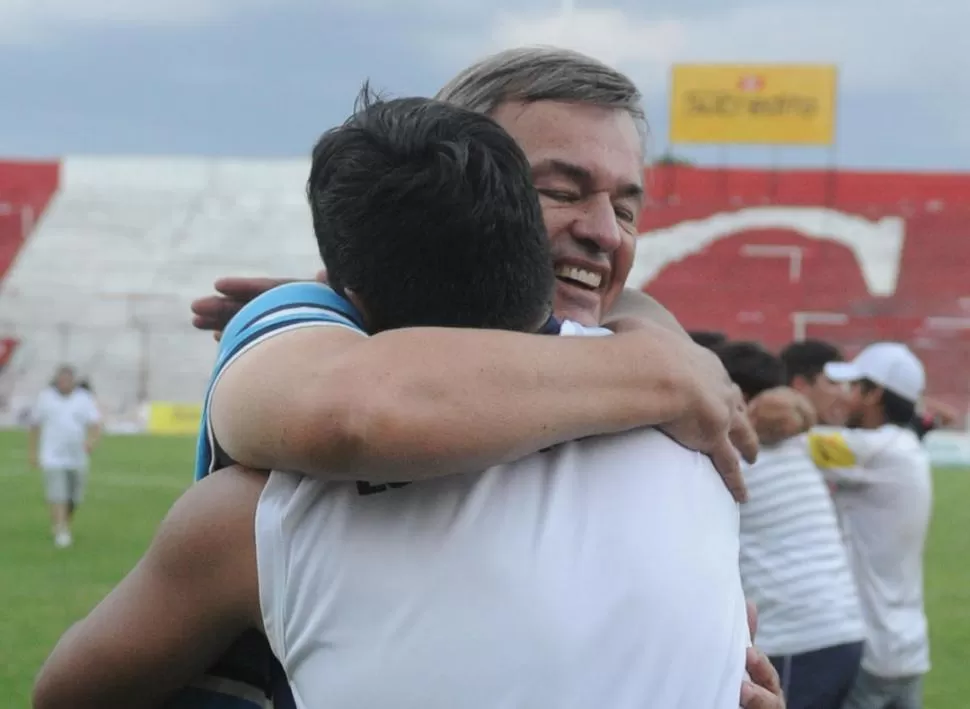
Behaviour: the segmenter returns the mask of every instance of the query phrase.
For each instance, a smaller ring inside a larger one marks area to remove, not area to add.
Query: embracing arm
[[[33,709],[143,709],[160,706],[167,696],[202,674],[246,629],[260,625],[254,534],[255,507],[266,476],[247,471],[233,470],[218,472],[190,488],[169,512],[148,551],[135,568],[87,617],[73,626],[61,639],[38,676],[33,695]]]
[[[513,460],[546,447],[585,436],[622,431],[679,418],[691,407],[689,374],[671,341],[673,336],[662,329],[607,338],[559,337],[504,332],[432,328],[412,328],[386,332],[369,338],[341,327],[306,327],[284,332],[257,344],[234,360],[219,378],[211,398],[210,415],[216,440],[231,459],[252,467],[292,470],[327,478],[389,482],[471,471]]]
[[[640,322],[635,331],[609,338],[576,338],[464,329],[410,328],[364,337],[345,300],[313,284],[291,284],[266,294],[246,306],[228,326],[207,411],[212,436],[227,456],[243,465],[297,471],[320,478],[395,482],[479,470],[570,440],[658,424],[685,446],[709,454],[731,490],[744,497],[736,446],[750,459],[757,448],[730,438],[737,395],[718,358],[694,344],[677,325]]]
[[[629,288],[625,288],[604,319],[604,326],[608,327],[615,323],[630,319],[653,323],[689,339],[688,333],[677,320],[672,313],[652,297],[639,290]]]

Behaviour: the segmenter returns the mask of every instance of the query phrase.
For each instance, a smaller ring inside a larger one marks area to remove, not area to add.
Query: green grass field
[[[0,709],[26,709],[33,677],[61,633],[99,601],[139,558],[164,514],[190,480],[194,441],[180,438],[108,437],[95,455],[86,502],[75,523],[75,547],[58,551],[52,545],[39,475],[28,471],[24,435],[13,432],[0,432],[0,478],[3,484],[3,510],[0,521]],[[934,667],[926,683],[926,709],[966,709],[970,700],[970,515],[966,512],[970,494],[970,470],[941,470],[936,473],[936,506],[926,564],[927,605],[930,618]]]

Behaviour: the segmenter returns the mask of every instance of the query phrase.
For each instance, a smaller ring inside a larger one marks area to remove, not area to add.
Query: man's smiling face
[[[557,316],[590,326],[598,324],[622,290],[633,263],[637,219],[643,204],[643,160],[640,136],[633,118],[627,111],[585,104],[550,101],[538,101],[531,103],[510,102],[500,105],[491,115],[522,147],[532,167],[534,183],[539,193],[546,227],[551,241],[557,280],[554,309]]]

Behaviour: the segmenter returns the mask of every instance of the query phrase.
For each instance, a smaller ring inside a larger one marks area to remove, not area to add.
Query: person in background
[[[922,705],[922,677],[930,668],[928,631],[923,599],[923,555],[932,506],[932,482],[929,456],[912,427],[917,407],[925,388],[925,372],[921,361],[903,344],[884,342],[869,345],[851,362],[831,362],[824,366],[824,375],[833,382],[849,386],[847,429],[811,432],[808,441],[813,460],[835,487],[834,499],[848,547],[868,634],[859,672],[844,709],[920,709]]]
[[[760,616],[756,641],[778,670],[789,709],[840,709],[859,670],[865,631],[848,556],[842,540],[834,504],[824,481],[807,450],[803,433],[817,418],[808,397],[802,397],[803,419],[799,430],[778,431],[777,426],[766,427],[764,422],[775,419],[766,398],[777,396],[777,388],[787,385],[807,391],[822,383],[801,367],[796,375],[787,377],[782,359],[752,342],[733,342],[715,350],[747,400],[763,447],[757,461],[745,470],[749,501],[741,507],[741,535],[740,566],[745,596],[756,605]],[[833,352],[822,347],[811,346],[787,353],[792,360],[808,361],[812,352],[823,360]],[[836,402],[817,398],[823,404],[833,407]],[[819,373],[825,361],[818,363]]]
[[[779,353],[786,375],[788,386],[806,397],[811,404],[819,424],[831,426],[841,426],[845,423],[847,413],[845,391],[843,386],[828,379],[823,373],[825,366],[831,362],[843,362],[843,356],[840,350],[832,344],[819,340],[810,339],[789,344]]]
[[[100,415],[90,394],[77,386],[76,374],[72,367],[65,365],[58,369],[51,385],[40,392],[32,412],[29,433],[29,455],[32,468],[43,472],[47,500],[50,510],[55,545],[60,549],[72,545],[71,524],[77,508],[83,498],[90,455],[100,435]]]
[[[841,351],[835,345],[819,340],[806,340],[790,344],[782,351],[781,356],[790,380],[790,386],[804,395],[811,401],[817,412],[819,422],[824,425],[843,426],[846,418],[844,387],[822,375],[824,366],[829,362],[842,362],[844,358]],[[955,409],[940,401],[925,396],[909,425],[921,441],[930,431],[953,426],[960,416]]]

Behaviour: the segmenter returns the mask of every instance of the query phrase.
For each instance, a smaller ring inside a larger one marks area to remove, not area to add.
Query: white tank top
[[[748,637],[738,563],[739,511],[707,458],[684,449],[657,431],[647,430],[574,442],[477,475],[453,476],[362,494],[355,484],[323,483],[291,474],[272,472],[257,508],[256,535],[262,615],[270,645],[286,669],[299,709],[737,709]]]

